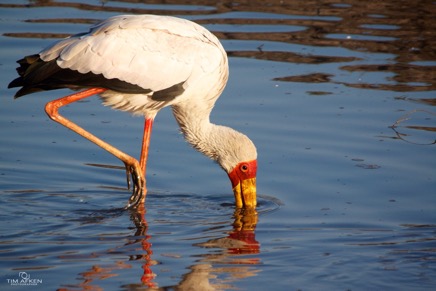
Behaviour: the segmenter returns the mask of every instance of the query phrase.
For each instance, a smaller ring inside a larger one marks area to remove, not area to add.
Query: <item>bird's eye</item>
[[[243,164],[240,166],[240,170],[243,172],[247,172],[249,168],[247,164]]]

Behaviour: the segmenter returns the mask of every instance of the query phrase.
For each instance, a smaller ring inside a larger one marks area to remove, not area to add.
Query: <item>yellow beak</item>
[[[256,190],[256,178],[250,178],[241,181],[233,188],[234,196],[235,196],[236,206],[238,208],[246,207],[247,208],[252,208],[256,207],[257,203]]]

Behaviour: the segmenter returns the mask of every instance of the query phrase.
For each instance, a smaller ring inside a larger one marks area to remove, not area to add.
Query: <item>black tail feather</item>
[[[139,86],[117,79],[107,79],[101,74],[95,74],[91,72],[85,73],[79,73],[78,71],[62,68],[57,65],[56,59],[49,61],[43,61],[38,54],[26,56],[16,62],[20,65],[16,70],[20,77],[15,79],[9,83],[8,88],[23,87],[15,94],[14,98],[37,92],[65,88],[77,89],[91,87],[100,87],[126,93],[150,93],[151,89],[145,89]]]

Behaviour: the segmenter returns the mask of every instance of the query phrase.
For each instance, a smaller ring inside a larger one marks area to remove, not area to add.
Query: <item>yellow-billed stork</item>
[[[16,93],[15,98],[38,91],[66,88],[86,90],[49,102],[46,106],[46,111],[50,118],[81,135],[109,152],[124,162],[129,184],[131,175],[133,183],[133,193],[129,200],[128,207],[134,207],[143,202],[146,194],[145,176],[149,142],[153,121],[158,111],[164,107],[171,106],[174,115],[186,140],[196,149],[218,163],[228,175],[231,181],[237,207],[256,207],[256,187],[257,153],[253,142],[245,135],[228,127],[211,123],[209,117],[213,106],[225,87],[228,77],[228,61],[226,53],[218,39],[205,28],[193,22],[175,17],[150,15],[121,15],[106,19],[92,27],[88,32],[76,34],[55,43],[43,50],[38,54],[27,56],[17,62],[21,65],[17,69],[19,77],[10,83],[9,87],[23,87]],[[99,94],[104,104],[123,111],[145,116],[145,122],[141,156],[139,161],[93,135],[58,113],[60,107],[96,94]]]

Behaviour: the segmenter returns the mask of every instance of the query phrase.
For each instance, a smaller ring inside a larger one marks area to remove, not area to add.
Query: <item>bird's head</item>
[[[257,203],[256,190],[257,156],[256,148],[252,141],[245,135],[235,130],[228,127],[209,123],[197,125],[188,118],[186,118],[187,114],[179,107],[173,106],[174,114],[187,141],[196,149],[218,163],[221,167],[228,175],[230,179],[235,197],[236,208],[255,208]],[[190,123],[190,127],[185,125]]]
[[[240,208],[245,207],[249,208],[256,207],[257,203],[256,190],[256,182],[257,164],[257,160],[250,160],[252,161],[242,162],[238,163],[228,174],[231,181],[236,203],[236,207]]]
[[[220,165],[227,173],[230,179],[235,197],[236,207],[240,208],[244,207],[249,208],[255,208],[257,203],[256,188],[257,160],[257,153],[256,148],[251,140],[246,136],[241,133],[234,131],[231,138],[227,141],[229,144],[222,148],[226,148],[225,153],[221,153],[217,160]]]

